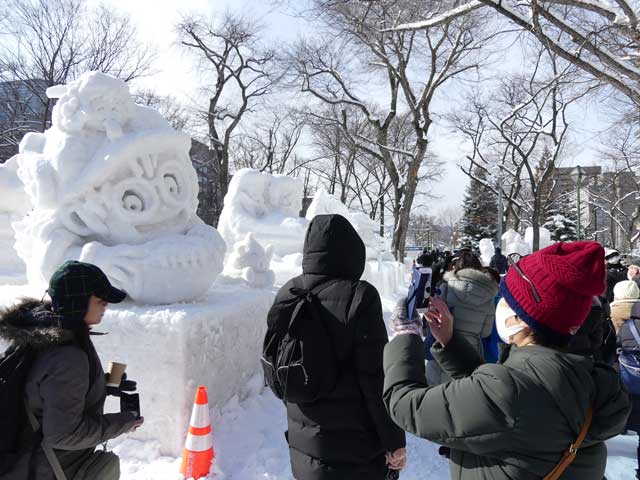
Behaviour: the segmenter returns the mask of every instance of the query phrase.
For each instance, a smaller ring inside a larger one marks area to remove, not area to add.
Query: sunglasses
[[[541,298],[536,289],[533,283],[524,273],[518,265],[518,263],[514,263],[512,266],[517,272],[531,287],[536,303],[540,303],[541,302]]]

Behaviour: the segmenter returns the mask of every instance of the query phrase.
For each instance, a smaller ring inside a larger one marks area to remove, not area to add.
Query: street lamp
[[[577,188],[577,235],[579,241],[581,238],[581,188],[582,178],[586,171],[579,165],[572,170],[570,175],[573,181],[576,182]]]

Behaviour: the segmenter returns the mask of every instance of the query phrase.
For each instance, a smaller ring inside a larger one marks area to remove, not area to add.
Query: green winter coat
[[[439,363],[454,380],[431,388],[426,385],[422,341],[418,335],[399,335],[387,345],[384,352],[384,401],[391,416],[397,424],[410,433],[451,448],[451,478],[457,480],[517,479],[521,480],[540,479],[550,472],[570,445],[578,436],[590,405],[594,405],[594,417],[590,431],[576,459],[563,476],[562,480],[602,480],[605,470],[607,453],[604,441],[622,432],[630,410],[629,396],[617,373],[610,367],[585,357],[563,353],[540,346],[514,347],[504,364],[485,364],[475,350],[460,336],[455,334],[445,349],[437,342],[431,350]]]

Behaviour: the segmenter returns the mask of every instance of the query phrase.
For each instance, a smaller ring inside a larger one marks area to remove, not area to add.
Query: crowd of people
[[[498,250],[487,267],[470,248],[450,252],[424,252],[414,262],[422,290],[418,304],[402,297],[391,315],[389,340],[378,290],[362,279],[366,261],[366,247],[349,221],[339,215],[317,215],[310,224],[305,239],[301,274],[281,287],[270,310],[261,361],[267,383],[285,405],[289,429],[285,433],[294,477],[298,480],[388,480],[398,478],[407,461],[405,431],[440,445],[440,453],[449,459],[452,479],[548,479],[603,480],[607,461],[605,441],[626,431],[640,432],[640,266],[623,266],[620,253],[590,241],[557,243],[523,258],[506,257]],[[23,378],[2,377],[21,382],[20,394],[13,399],[19,414],[0,431],[0,480],[119,479],[118,456],[95,448],[108,440],[140,427],[144,421],[137,410],[104,415],[103,408],[108,391],[103,370],[91,339],[91,328],[100,322],[108,304],[122,301],[127,294],[113,287],[97,266],[67,261],[51,278],[48,293],[51,301],[25,300],[0,313],[0,337],[12,344],[0,360],[0,375],[14,357],[14,372],[24,372]],[[9,450],[3,444],[11,434],[15,436]],[[636,475],[640,480],[640,442]],[[7,403],[6,386],[1,401]]]
[[[475,252],[466,248],[453,252],[424,251],[415,261],[417,276],[428,275],[427,283],[414,283],[425,289],[425,303],[415,308],[411,299],[402,298],[392,313],[390,325],[392,339],[389,343],[376,289],[360,279],[365,265],[364,246],[349,222],[336,215],[318,216],[311,222],[304,245],[303,274],[281,287],[270,312],[268,340],[282,334],[283,342],[296,342],[305,322],[292,322],[290,311],[316,312],[306,320],[322,324],[329,339],[323,358],[337,356],[339,371],[334,383],[301,402],[287,398],[287,387],[302,381],[274,374],[270,385],[286,406],[289,427],[287,439],[295,479],[304,480],[397,478],[407,461],[403,431],[441,445],[440,453],[449,458],[452,479],[557,479],[603,480],[607,461],[605,441],[628,430],[639,431],[640,396],[631,395],[616,361],[619,347],[640,354],[640,341],[634,344],[629,322],[635,322],[640,268],[618,266],[620,258],[593,241],[558,243],[522,258],[505,257],[498,248],[489,266],[484,266]],[[312,362],[289,348],[296,360],[282,356],[273,360],[275,370],[289,371]],[[322,342],[306,338],[306,345]],[[640,479],[640,444],[637,474]]]

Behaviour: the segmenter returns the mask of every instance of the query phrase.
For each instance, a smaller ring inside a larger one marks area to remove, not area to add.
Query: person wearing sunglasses
[[[455,331],[453,317],[443,300],[433,297],[425,317],[436,340],[430,351],[452,380],[439,386],[429,387],[425,379],[420,320],[398,317],[391,322],[394,337],[384,350],[384,402],[393,420],[407,432],[451,448],[451,478],[458,480],[503,479],[531,480],[536,479],[603,480],[608,455],[604,441],[623,432],[630,410],[630,397],[617,372],[612,368],[585,356],[567,353],[563,350],[587,317],[594,297],[605,291],[604,250],[595,242],[558,243],[523,258],[509,269],[500,287],[503,298],[496,308],[496,327],[502,340],[511,345],[508,356],[499,364],[485,364],[474,348]]]

